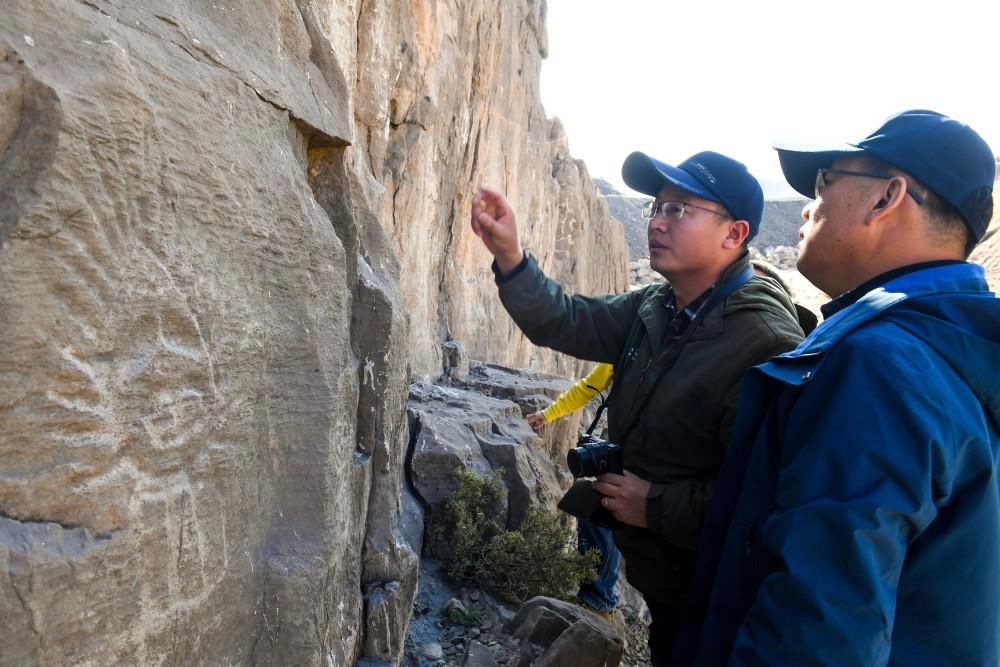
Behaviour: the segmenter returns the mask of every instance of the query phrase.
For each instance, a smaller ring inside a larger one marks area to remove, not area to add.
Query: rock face
[[[549,272],[575,291],[606,292],[625,288],[625,245],[580,163],[571,158],[559,124],[546,119],[537,96],[539,62],[545,50],[544,1],[522,0],[454,6],[415,2],[257,0],[219,5],[191,0],[10,0],[0,13],[0,520],[0,664],[302,664],[399,663],[414,593],[421,532],[420,508],[401,487],[409,371],[437,375],[441,367],[440,343],[449,334],[467,342],[473,357],[574,373],[574,363],[531,348],[500,311],[486,253],[468,229],[466,213],[475,183],[488,182],[508,192],[524,224],[526,242]]]
[[[546,8],[545,0],[505,0],[499,5],[474,0],[454,7],[424,2],[361,3],[356,35],[343,35],[333,50],[349,52],[359,44],[356,62],[344,69],[348,81],[360,82],[354,100],[358,170],[374,172],[382,205],[375,213],[395,245],[401,266],[401,290],[412,319],[408,342],[414,372],[436,376],[441,369],[440,342],[449,336],[466,344],[469,357],[568,375],[581,370],[576,363],[531,345],[509,320],[498,301],[488,253],[469,228],[470,197],[480,183],[506,192],[517,214],[526,250],[534,253],[547,273],[574,291],[595,294],[626,290],[626,249],[620,225],[613,223],[582,162],[571,158],[561,123],[547,120],[539,101],[539,66],[547,48],[543,20]],[[353,27],[354,15],[338,18],[337,26]]]
[[[631,289],[637,289],[643,286],[655,283],[661,283],[665,282],[665,278],[651,268],[649,257],[644,257],[634,261],[630,261],[629,266],[629,281]]]
[[[607,203],[612,217],[623,225],[627,245],[629,252],[629,261],[633,263],[643,258],[648,258],[647,222],[642,216],[642,208],[650,198],[642,196],[629,195],[621,193],[613,186],[603,179],[595,178],[594,183]]]
[[[525,602],[507,628],[512,635],[522,641],[522,653],[517,663],[518,667],[540,666],[553,667],[616,667],[620,664],[624,650],[622,639],[612,626],[589,612],[575,605],[551,598],[537,597]]]
[[[546,428],[544,441],[532,432],[522,415],[546,405],[568,387],[568,382],[557,377],[509,369],[473,362],[469,376],[448,386],[416,383],[411,386],[408,407],[412,442],[409,464],[413,486],[422,503],[432,511],[439,511],[456,489],[455,468],[464,468],[481,476],[490,471],[503,471],[502,481],[505,494],[498,523],[510,529],[517,527],[530,507],[535,506],[551,511],[572,479],[564,465],[566,451],[574,443],[580,416],[572,415]]]

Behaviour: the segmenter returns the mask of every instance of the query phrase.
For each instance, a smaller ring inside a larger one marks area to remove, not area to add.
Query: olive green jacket
[[[680,606],[685,602],[693,573],[695,548],[734,422],[742,376],[749,368],[795,347],[804,338],[791,299],[773,280],[754,276],[704,317],[667,374],[656,383],[669,350],[679,338],[664,338],[669,319],[666,307],[671,290],[669,284],[653,285],[625,294],[590,297],[566,294],[558,284],[544,276],[534,259],[529,257],[523,268],[498,282],[501,301],[522,332],[533,342],[579,358],[615,364],[615,388],[610,398],[608,421],[610,441],[623,446],[624,468],[653,484],[647,498],[647,528],[629,527],[615,531],[615,540],[625,558],[627,578],[645,597]],[[741,272],[750,263],[746,254],[727,268],[719,283]],[[648,392],[656,392],[637,415]]]

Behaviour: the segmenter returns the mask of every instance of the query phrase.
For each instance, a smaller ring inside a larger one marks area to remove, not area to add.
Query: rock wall
[[[448,335],[465,340],[473,357],[574,373],[577,364],[531,348],[500,311],[484,251],[468,229],[466,213],[473,188],[482,180],[508,192],[524,223],[526,242],[552,274],[580,292],[625,289],[625,247],[580,163],[571,159],[559,124],[546,119],[537,96],[539,62],[545,50],[544,2],[465,3],[273,0],[218,4],[187,0],[10,0],[0,13],[0,565],[0,664],[343,664],[399,662],[414,593],[421,517],[402,481],[409,373],[438,374],[441,342]]]
[[[600,293],[626,290],[626,248],[620,226],[613,224],[582,162],[572,159],[561,123],[547,120],[539,100],[539,70],[546,49],[544,0],[503,0],[499,5],[475,1],[456,7],[412,0],[376,10],[365,2],[354,35],[344,35],[334,50],[348,52],[358,44],[357,68],[347,67],[347,79],[359,81],[354,100],[358,160],[365,163],[385,190],[379,215],[401,260],[401,288],[411,316],[409,344],[414,371],[431,375],[441,372],[440,342],[450,336],[467,344],[469,357],[575,375],[578,364],[533,347],[514,327],[496,299],[489,255],[468,227],[471,197],[478,184],[487,184],[507,194],[517,212],[526,248],[535,254],[548,274],[579,292]]]

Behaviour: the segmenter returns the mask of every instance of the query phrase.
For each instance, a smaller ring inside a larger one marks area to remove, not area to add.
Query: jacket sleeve
[[[887,336],[869,336],[844,340],[831,350],[781,420],[785,420],[772,513],[747,538],[752,560],[768,564],[756,598],[738,633],[730,665],[748,665],[885,665],[889,657],[896,607],[896,591],[908,546],[936,516],[934,471],[954,469],[944,449],[949,421],[945,399],[933,397],[935,361],[916,346],[904,352]]]
[[[586,377],[579,380],[563,393],[547,408],[542,412],[547,423],[563,416],[570,414],[584,406],[598,393],[606,389],[610,383],[613,372],[613,365],[605,363],[598,363]]]
[[[616,362],[625,345],[645,289],[624,294],[593,297],[565,294],[560,285],[545,276],[533,258],[528,256],[523,267],[506,280],[498,280],[499,294],[502,304],[520,329],[532,343],[554,349],[577,358],[610,363]]]
[[[691,478],[669,483],[654,483],[646,497],[647,521],[649,529],[674,545],[691,549],[697,549],[703,524],[715,489],[716,479],[695,479]],[[727,447],[737,412],[743,377],[726,392],[722,400],[721,418],[718,429],[720,442]],[[746,369],[793,349],[800,341],[795,338],[774,338],[750,363],[746,364]]]

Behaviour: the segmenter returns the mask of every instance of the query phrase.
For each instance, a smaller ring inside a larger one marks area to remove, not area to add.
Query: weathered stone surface
[[[197,3],[7,3],[0,27],[0,91],[14,103],[2,107],[0,181],[5,204],[0,227],[0,336],[5,352],[0,362],[0,516],[0,585],[5,624],[25,631],[0,638],[0,663],[179,663],[346,664],[361,655],[366,628],[390,616],[401,638],[415,586],[416,554],[399,535],[399,482],[405,438],[406,320],[391,246],[378,238],[381,227],[359,220],[344,148],[354,133],[343,76],[330,60],[320,69],[309,54],[320,47],[310,14],[287,2],[257,2],[226,9]],[[365,619],[362,581],[398,582],[394,595]],[[398,663],[402,640],[378,652]]]
[[[465,667],[497,667],[498,663],[492,652],[485,646],[477,641],[473,640],[469,642],[463,655],[461,664]]]
[[[443,356],[443,375],[444,379],[454,382],[462,382],[467,378],[469,370],[469,359],[464,344],[459,341],[451,340],[447,340],[442,344]]]
[[[562,476],[537,437],[523,420],[520,408],[511,401],[493,398],[470,390],[417,383],[412,385],[409,407],[411,429],[414,439],[410,468],[414,487],[425,503],[432,508],[440,508],[456,489],[455,470],[460,467],[482,475],[503,468],[504,495],[497,519],[499,525],[511,528],[518,526],[529,506],[538,505],[553,511],[562,491]]]
[[[524,605],[518,615],[508,629],[515,638],[541,646],[548,646],[560,635],[567,630],[574,621],[577,616],[568,616],[545,606],[540,606],[536,598]]]
[[[334,8],[327,21],[344,29],[334,41],[334,52],[350,54],[357,44],[357,59],[345,68],[347,79],[361,82],[353,100],[356,120],[356,158],[386,191],[380,217],[401,257],[401,289],[412,316],[409,343],[413,371],[435,377],[440,373],[440,342],[449,335],[466,343],[471,358],[492,360],[514,367],[532,367],[575,376],[575,361],[533,347],[513,326],[497,299],[489,255],[468,225],[471,196],[480,183],[503,189],[518,213],[526,247],[540,257],[544,269],[575,291],[598,293],[624,290],[626,249],[620,226],[612,222],[581,162],[572,159],[560,123],[546,119],[539,101],[539,72],[546,41],[543,20],[546,2],[506,0],[499,5],[475,1],[454,6],[431,3],[362,3],[360,12]]]
[[[591,295],[627,290],[627,253],[620,225],[616,222],[603,223],[607,216],[607,204],[600,198],[592,195],[594,186],[583,163],[569,157],[566,135],[557,119],[552,123],[546,144],[553,153],[551,175],[555,182],[557,195],[553,197],[530,191],[542,184],[547,188],[553,185],[547,174],[535,174],[534,187],[528,186],[529,200],[524,202],[525,190],[518,190],[513,202],[520,224],[525,223],[524,241],[527,251],[535,254],[548,275],[567,287],[568,291]],[[467,343],[471,358],[494,361],[510,367],[530,367],[565,377],[580,377],[592,367],[592,363],[571,359],[533,345],[513,324],[496,299],[491,271],[480,302],[489,311],[460,317],[461,327],[453,327],[451,334]],[[476,334],[471,325],[478,321],[491,322],[494,335],[487,338]],[[451,294],[463,293],[471,284],[453,287]],[[583,264],[593,264],[585,270]]]
[[[357,659],[398,664],[414,591],[421,536],[419,505],[400,489],[406,436],[405,408],[410,372],[440,374],[442,342],[452,333],[477,357],[577,374],[577,363],[531,347],[500,310],[486,252],[467,226],[468,199],[481,181],[503,188],[519,210],[528,244],[547,270],[573,290],[603,292],[624,288],[624,243],[556,122],[547,120],[538,100],[538,71],[545,48],[544,1],[504,0],[504,5],[257,0],[225,5],[185,0],[11,0],[0,13],[0,360],[0,610],[8,631],[0,637],[0,663],[353,664]],[[512,443],[490,432],[485,446],[521,466]],[[498,434],[520,439],[517,427]]]
[[[417,383],[412,385],[409,405],[410,431],[414,441],[409,465],[415,490],[428,506],[441,506],[457,487],[452,472],[458,466],[483,474],[491,469],[475,437],[475,430],[488,431],[496,418],[505,421],[516,419],[517,408],[513,404],[483,397],[464,390]]]
[[[429,643],[420,647],[419,651],[421,655],[430,660],[441,660],[444,656],[444,652],[442,646],[437,643]]]
[[[606,623],[592,618],[581,618],[557,638],[533,664],[537,667],[615,667],[620,664],[624,651],[622,639],[612,627]]]
[[[550,667],[614,667],[621,663],[623,652],[623,640],[612,626],[576,605],[552,598],[536,597],[526,602],[506,628],[512,635],[522,641],[522,651],[518,665],[544,665]]]
[[[510,400],[517,404],[524,415],[544,409],[572,384],[564,378],[526,369],[512,369],[496,364],[472,361],[466,379],[452,383],[489,396]],[[575,447],[584,412],[579,411],[544,426],[539,436],[551,460],[558,464],[557,472],[563,484],[568,485],[567,471],[564,465],[568,448]],[[591,366],[585,366],[585,372],[589,372]]]
[[[567,388],[568,384],[565,378],[526,369],[513,369],[502,365],[471,360],[468,372],[463,380],[454,384],[479,392],[487,396],[510,400],[520,404],[526,402],[532,405],[536,397],[543,396],[552,399]]]
[[[546,406],[570,385],[565,379],[524,369],[513,369],[471,360],[465,379],[442,380],[446,385],[415,383],[411,386],[409,409],[410,430],[413,441],[409,467],[415,489],[427,506],[440,508],[455,490],[454,469],[461,468],[483,475],[491,471],[503,470],[504,507],[500,522],[510,528],[517,527],[530,507],[537,506],[552,512],[562,493],[573,481],[565,463],[567,450],[576,445],[582,415],[578,412],[546,425],[537,436],[522,417]]]
[[[405,586],[396,581],[372,584],[365,590],[365,599],[367,619],[367,630],[365,636],[365,655],[370,656],[384,656],[386,661],[392,662],[402,655],[406,627],[409,621],[414,593],[415,578]]]
[[[642,216],[642,208],[651,198],[637,195],[621,193],[607,181],[595,177],[594,183],[600,193],[607,203],[610,215],[622,225],[631,263],[645,257],[648,258],[647,222]]]

